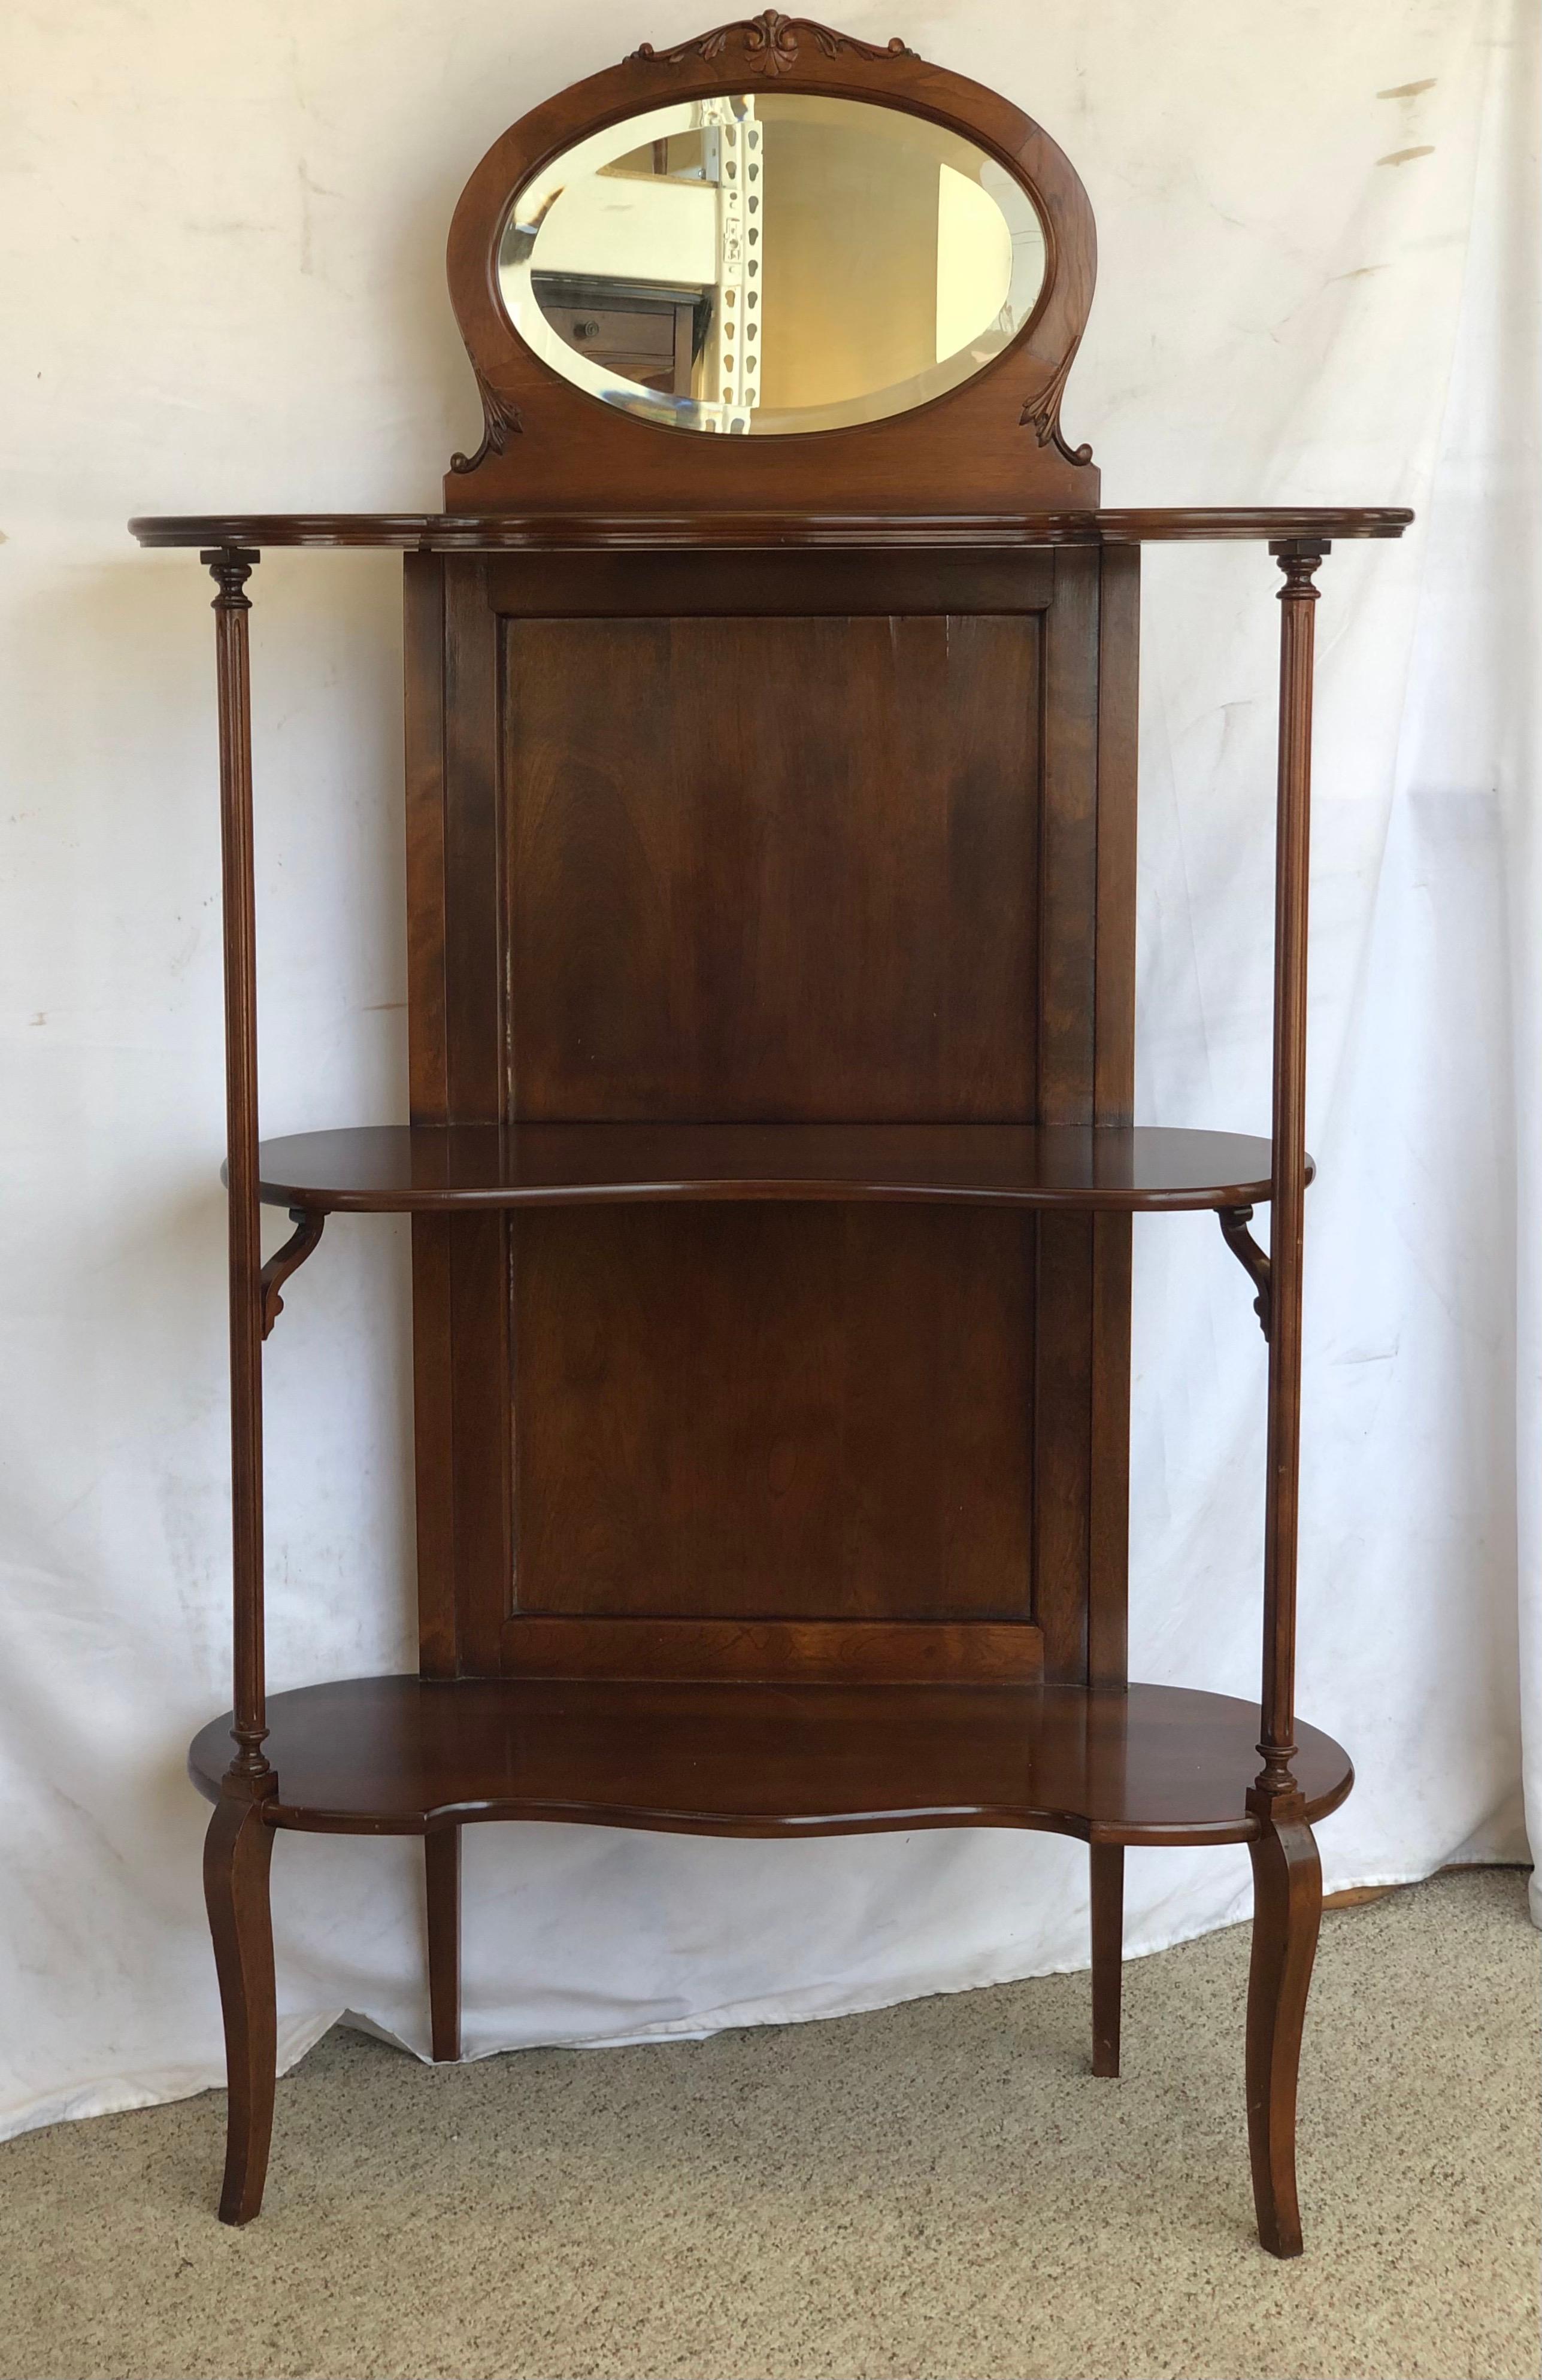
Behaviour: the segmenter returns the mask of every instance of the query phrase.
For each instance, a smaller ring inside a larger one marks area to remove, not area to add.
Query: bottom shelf
[[[410,1834],[471,1819],[558,1820],[675,1831],[763,1837],[991,1825],[1050,1830],[1111,1844],[1243,1842],[1258,1832],[1245,1798],[1259,1768],[1257,1705],[1190,1689],[1133,1684],[1124,1694],[1067,1686],[784,1685],[466,1679],[445,1682],[391,1676],[322,1684],[270,1696],[267,1755],[278,1777],[270,1823],[309,1830]],[[1348,1755],[1321,1731],[1299,1725],[1296,1772],[1314,1822],[1338,1806],[1354,1783]],[[232,1752],[228,1715],[202,1730],[189,1750],[189,1774],[212,1800]]]

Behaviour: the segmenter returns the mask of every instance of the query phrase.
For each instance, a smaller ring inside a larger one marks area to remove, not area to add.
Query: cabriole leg
[[[1270,2253],[1286,2259],[1302,2253],[1303,2241],[1295,2177],[1295,2129],[1299,2057],[1309,1985],[1318,1934],[1322,1898],[1320,1862],[1311,1828],[1301,1815],[1264,1815],[1262,1831],[1250,1844],[1255,1887],[1255,1911],[1247,2010],[1246,2095],[1254,2191],[1260,2242]]]
[[[1094,1843],[1090,1848],[1093,2040],[1092,2072],[1099,2077],[1116,2078],[1120,2073],[1124,1847]]]
[[[215,1807],[204,1842],[204,1888],[222,2001],[226,2049],[228,2095],[226,2163],[219,2210],[221,2221],[237,2226],[254,2218],[261,2204],[272,2131],[276,2068],[276,1999],[269,1885],[273,1829],[264,1822],[262,1800],[226,1792]]]
[[[428,1924],[428,1952],[432,2056],[435,2062],[456,2062],[460,2057],[460,1966],[461,1828],[455,1826],[427,1833],[424,1840]]]

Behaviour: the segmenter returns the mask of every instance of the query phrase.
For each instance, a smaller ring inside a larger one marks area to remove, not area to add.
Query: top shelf
[[[426,552],[680,547],[710,550],[830,546],[996,548],[1050,545],[1133,545],[1160,542],[1252,540],[1278,541],[1398,538],[1415,516],[1405,508],[1303,509],[1223,507],[1051,511],[1005,515],[868,515],[703,512],[691,514],[479,515],[328,514],[136,516],[127,527],[146,548],[244,548],[391,549]]]
[[[945,1124],[573,1123],[359,1127],[264,1142],[259,1152],[260,1195],[265,1203],[314,1211],[425,1211],[613,1202],[738,1199],[925,1201],[1121,1211],[1218,1208],[1257,1205],[1270,1197],[1270,1145],[1251,1136],[1158,1127]]]

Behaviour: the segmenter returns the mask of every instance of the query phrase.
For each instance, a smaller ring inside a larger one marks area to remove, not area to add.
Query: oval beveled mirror
[[[1038,213],[1025,185],[975,144],[922,116],[851,99],[762,91],[697,99],[636,115],[565,150],[517,190],[499,248],[499,295],[518,335],[565,379],[610,405],[667,427],[731,434],[789,434],[863,423],[911,409],[974,377],[1026,327],[1043,287],[1046,243]]]

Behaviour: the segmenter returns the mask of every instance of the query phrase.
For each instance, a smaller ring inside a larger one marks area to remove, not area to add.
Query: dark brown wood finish
[[[257,557],[249,551],[225,547],[201,554],[214,577],[222,835],[222,897],[225,1022],[232,1483],[233,1658],[235,1698],[218,1803],[204,1841],[204,1888],[223,2006],[227,2058],[227,2151],[220,2219],[237,2225],[254,2217],[261,2205],[271,2135],[276,2058],[276,1998],[269,1895],[272,1836],[261,1818],[276,1783],[266,1753],[261,1347],[285,1266],[265,1280],[261,1248],[253,826],[247,581]]]
[[[261,1344],[265,1333],[258,1163],[258,1087],[253,831],[247,581],[257,558],[253,552],[225,549],[202,554],[216,581],[215,613],[222,832],[222,910],[224,923],[233,1518],[234,1651],[236,1694],[232,1777],[248,1794],[262,1788],[267,1765],[262,1754],[264,1681]]]
[[[226,2160],[219,2209],[221,2220],[236,2226],[249,2221],[260,2211],[270,2146],[276,2071],[276,1998],[269,1884],[273,1833],[267,1821],[274,1806],[270,1770],[266,1794],[234,1792],[226,1767],[226,1750],[236,1713],[199,1739],[201,1745],[212,1732],[221,1738],[208,1780],[196,1779],[216,1803],[204,1840],[203,1871],[205,1897],[222,2003],[226,2050],[228,2103]]]
[[[225,2220],[258,2211],[271,2126],[276,2022],[267,1868],[276,1828],[423,1835],[433,2055],[459,2055],[460,1826],[472,1818],[561,1819],[751,1836],[995,1824],[1062,1830],[1090,1844],[1095,2072],[1118,2073],[1124,1846],[1247,1841],[1257,1882],[1246,2090],[1260,2239],[1277,2255],[1300,2252],[1293,2161],[1297,2058],[1322,1894],[1312,1828],[1351,1788],[1347,1756],[1293,1717],[1313,572],[1330,538],[1397,538],[1413,516],[1397,508],[1100,509],[1090,455],[1061,436],[1059,408],[1091,296],[1095,242],[1085,192],[1056,146],[1010,103],[912,55],[771,12],[594,76],[514,126],[472,176],[451,232],[450,285],[483,395],[484,440],[453,463],[443,514],[144,516],[130,525],[145,546],[199,548],[216,576],[229,1109],[236,1709],[196,1739],[190,1770],[214,1803],[204,1868],[231,2069]],[[643,105],[750,87],[762,72],[785,90],[859,97],[951,125],[1026,182],[1047,227],[1045,295],[1019,338],[977,377],[910,414],[819,436],[709,440],[660,430],[583,395],[523,347],[500,307],[493,263],[508,201],[543,159]],[[410,1123],[259,1145],[246,577],[263,546],[401,550],[405,563]],[[1140,544],[1267,539],[1283,567],[1272,1141],[1134,1127],[1135,809]],[[264,1694],[260,1361],[287,1281],[334,1211],[412,1213],[420,1674]],[[1270,1345],[1262,1706],[1125,1682],[1131,1215],[1208,1207],[1254,1281]],[[261,1201],[290,1208],[295,1234],[261,1266]],[[1267,1257],[1245,1226],[1272,1204]]]
[[[1090,1854],[1091,1973],[1093,2015],[1092,2072],[1100,2078],[1116,2079],[1120,2073],[1124,1860],[1123,1843],[1093,1842]]]
[[[434,2062],[455,2062],[460,2058],[461,1890],[461,1828],[454,1824],[427,1830],[424,1842],[427,1933],[427,1958],[430,1986],[431,2048]]]
[[[821,509],[744,513],[701,508],[699,500],[670,514],[646,511],[416,515],[330,514],[136,516],[127,526],[144,548],[304,547],[324,550],[382,548],[424,553],[573,551],[779,550],[788,547],[867,551],[912,546],[960,551],[1089,544],[1128,546],[1160,542],[1400,538],[1415,517],[1407,508],[1285,508],[1245,507],[1025,510],[958,514],[885,508],[877,514]],[[844,496],[839,468],[831,467],[827,493]]]
[[[1311,747],[1315,608],[1319,595],[1313,579],[1327,548],[1293,542],[1272,548],[1286,577],[1281,589],[1273,1057],[1271,1224],[1267,1306],[1269,1352],[1264,1603],[1261,1793],[1289,1798],[1292,1776],[1300,1443],[1302,1277],[1306,1170],[1305,1127]]]
[[[444,564],[435,553],[408,553],[404,559],[405,811],[407,882],[410,892],[407,923],[409,975],[413,991],[407,1013],[407,1047],[410,1112],[415,1124],[443,1125],[449,1122],[447,965],[443,891],[447,873],[443,779],[446,722]]]
[[[513,1576],[477,1582],[478,1599],[497,1593],[502,1666],[521,1668],[531,1618],[548,1639],[566,1621],[568,1664],[610,1666],[613,1621],[708,1621],[702,1657],[747,1677],[783,1658],[778,1636],[752,1623],[827,1623],[838,1636],[849,1623],[1034,1621],[1032,1518],[1037,1491],[1026,1432],[1032,1229],[1011,1213],[957,1217],[926,1207],[767,1206],[643,1208],[523,1217],[514,1230],[517,1560]],[[972,1658],[1023,1673],[1010,1629],[977,1635]]]
[[[1260,1754],[1265,1764],[1247,1797],[1260,1827],[1251,1846],[1256,1903],[1247,2023],[1247,2101],[1254,2187],[1260,2240],[1276,2256],[1302,2253],[1294,2156],[1299,2053],[1321,1911],[1321,1872],[1299,1766],[1294,1701],[1305,1156],[1305,1131],[1312,707],[1316,573],[1329,548],[1322,542],[1286,541],[1270,546],[1282,569],[1281,638],[1273,1027],[1272,1172],[1270,1246],[1258,1298],[1269,1350]]]
[[[524,1422],[515,1404],[515,1332],[518,1319],[514,1300],[513,1247],[505,1219],[495,1214],[458,1218],[451,1235],[450,1287],[452,1504],[450,1522],[454,1552],[455,1674],[496,1675],[504,1663],[504,1630],[515,1591],[519,1535],[532,1516],[516,1510],[516,1433]],[[431,1335],[438,1333],[439,1317],[425,1317]]]
[[[1257,1712],[1252,1703],[1189,1690],[1133,1684],[1125,1694],[1089,1694],[1075,1687],[707,1684],[698,1680],[425,1680],[398,1676],[348,1681],[274,1694],[269,1706],[279,1794],[264,1811],[270,1826],[324,1831],[417,1834],[446,1823],[515,1816],[756,1838],[990,1824],[1057,1831],[1103,1845],[1252,1842],[1261,1830],[1245,1789]],[[1299,1767],[1310,1815],[1322,1817],[1345,1799],[1354,1777],[1347,1755],[1325,1734],[1302,1727]],[[201,1792],[218,1792],[222,1720],[194,1740],[188,1772]]]
[[[259,1280],[261,1336],[266,1340],[285,1308],[282,1287],[319,1246],[324,1226],[324,1211],[291,1203],[290,1218],[296,1228],[289,1238],[261,1268]],[[271,1204],[259,1185],[259,1197]]]
[[[1059,427],[1063,388],[1092,304],[1097,245],[1087,196],[1068,160],[1044,131],[1004,98],[897,47],[881,49],[772,12],[657,55],[647,48],[549,100],[504,133],[471,176],[455,211],[448,244],[449,291],[482,395],[486,433],[474,457],[457,456],[443,486],[447,509],[560,511],[594,504],[699,511],[822,504],[835,485],[850,509],[969,511],[992,503],[1002,490],[1050,504],[1096,505],[1099,480],[1088,448],[1069,445]],[[577,391],[519,339],[498,296],[497,254],[513,200],[532,172],[576,141],[640,111],[751,88],[770,70],[778,91],[854,99],[918,115],[963,134],[1026,187],[1044,225],[1045,284],[1030,320],[994,363],[929,405],[858,427],[805,436],[703,438],[657,427]]]
[[[416,1532],[419,1667],[425,1677],[454,1677],[458,1664],[459,1618],[455,1594],[453,1295],[455,1234],[446,1218],[415,1213],[412,1225],[413,1349],[416,1477]]]
[[[1242,1265],[1257,1290],[1254,1307],[1266,1341],[1270,1334],[1270,1260],[1269,1253],[1254,1238],[1248,1227],[1253,1218],[1253,1206],[1246,1204],[1235,1207],[1220,1207],[1217,1216],[1224,1241]],[[1307,1165],[1308,1181],[1311,1170],[1309,1160]]]
[[[443,780],[446,721],[444,565],[438,554],[420,552],[404,559],[405,812],[407,854],[408,975],[413,995],[407,1010],[408,1087],[413,1135],[420,1128],[438,1146],[449,1119],[448,993],[443,889],[447,874]],[[455,1239],[447,1220],[430,1210],[413,1210],[412,1245],[416,1514],[419,1667],[426,1677],[454,1677],[458,1665],[460,1627],[455,1587],[453,1288]]]
[[[502,1640],[509,1670],[527,1678],[582,1676],[637,1682],[692,1680],[716,1683],[742,1682],[747,1673],[769,1684],[974,1685],[1038,1682],[1044,1674],[1044,1633],[1031,1621],[1019,1617],[866,1618],[702,1614],[662,1617],[606,1613],[575,1621],[524,1607],[504,1621]],[[788,1600],[785,1579],[761,1548],[753,1564],[739,1559],[728,1572],[743,1603],[745,1575],[754,1569],[771,1597]],[[612,1548],[612,1595],[622,1604],[641,1599],[637,1577],[620,1568],[619,1548]],[[854,1601],[850,1553],[860,1549],[861,1513],[855,1518],[843,1599]],[[674,1591],[676,1574],[662,1568],[655,1547],[641,1549],[652,1555],[652,1579]],[[790,1523],[776,1515],[779,1542],[796,1531],[797,1514]],[[940,1532],[933,1520],[927,1545],[935,1559]],[[799,1580],[799,1599],[808,1600],[813,1582]],[[892,1597],[896,1582],[885,1576],[881,1585]],[[596,1582],[585,1581],[591,1598]]]
[[[1267,1202],[1270,1188],[1270,1144],[1247,1135],[1123,1125],[579,1123],[353,1127],[262,1143],[260,1152],[260,1195],[270,1205],[317,1211],[449,1213],[480,1209],[682,1201],[937,1202],[1119,1213],[1216,1208]]]
[[[1094,1150],[1105,1152],[1133,1123],[1135,1050],[1135,941],[1129,925],[1135,913],[1140,554],[1137,549],[1109,547],[1101,555],[1099,617],[1096,909],[1116,929],[1100,931],[1095,946]],[[1094,1461],[1088,1485],[1088,1603],[1087,1620],[1087,1675],[1090,1686],[1121,1689],[1127,1677],[1128,1459],[1132,1225],[1118,1210],[1099,1209],[1092,1227],[1090,1432]],[[1142,1172],[1159,1150],[1132,1131],[1133,1160]],[[1116,1915],[1122,1917],[1122,1866]]]
[[[519,1120],[971,1121],[1032,1117],[1036,1106],[1032,915],[1038,855],[1031,779],[1040,702],[1037,619],[947,613],[877,616],[508,622],[504,768],[512,1114]],[[603,679],[616,707],[579,706],[580,691]]]
[[[1068,1206],[1134,1205],[1120,1162],[1132,1139],[1090,1130],[1102,1101],[1130,1113],[1132,926],[1133,801],[1127,705],[1099,697],[1103,650],[1135,671],[1129,563],[1105,621],[1099,554],[899,552],[554,557],[545,565],[455,557],[409,589],[409,649],[424,653],[429,710],[443,719],[442,824],[410,831],[425,1016],[446,1016],[441,1078],[430,1080],[437,1028],[415,1040],[414,1113],[504,1122],[481,1141],[489,1205],[515,1206],[507,1160],[561,1148],[556,1118],[587,1120],[569,1147],[606,1148],[605,1118],[628,1124],[633,1161],[687,1160],[695,1120],[702,1170],[727,1174],[735,1135],[717,1119],[746,1116],[739,1163],[768,1172],[766,1186],[725,1179],[709,1196],[827,1198],[832,1143],[857,1171],[871,1162],[849,1119],[1050,1117],[1043,1192],[1024,1184],[1012,1203],[1045,1204],[1062,1165]],[[443,1572],[424,1583],[433,1667],[454,1609],[461,1672],[522,1667],[562,1614],[608,1673],[615,1657],[600,1623],[652,1614],[785,1621],[856,1612],[872,1620],[976,1616],[1037,1621],[1051,1677],[1087,1677],[1095,1475],[1104,1653],[1123,1645],[1124,1421],[1112,1412],[1127,1372],[1127,1243],[1068,1215],[1045,1262],[1042,1228],[827,1219],[564,1225],[528,1215],[510,1233],[456,1237],[450,1330],[424,1311],[422,1336],[446,1356],[420,1404],[467,1415],[448,1475],[429,1420],[419,1512],[448,1491],[454,1511],[419,1525]],[[653,1544],[613,1609],[588,1548]],[[953,1169],[970,1151],[934,1128],[909,1142]],[[488,1333],[507,1295],[511,1387]],[[438,595],[444,609],[439,665],[420,613]],[[775,1328],[745,1331],[745,1282]],[[1106,723],[1110,832],[1100,849],[1100,773]],[[1112,1430],[1089,1443],[1094,1377]],[[660,1504],[637,1501],[640,1479],[669,1482]]]
[[[1246,2094],[1254,2191],[1260,2241],[1271,2253],[1288,2259],[1304,2249],[1295,2176],[1296,2103],[1300,2047],[1322,1902],[1320,1861],[1308,1819],[1318,1815],[1305,1790],[1294,1796],[1290,1815],[1281,1815],[1277,1795],[1259,1812],[1260,1830],[1250,1844],[1255,1889],[1254,1931],[1247,2008]],[[1305,1743],[1296,1761],[1305,1777]]]

